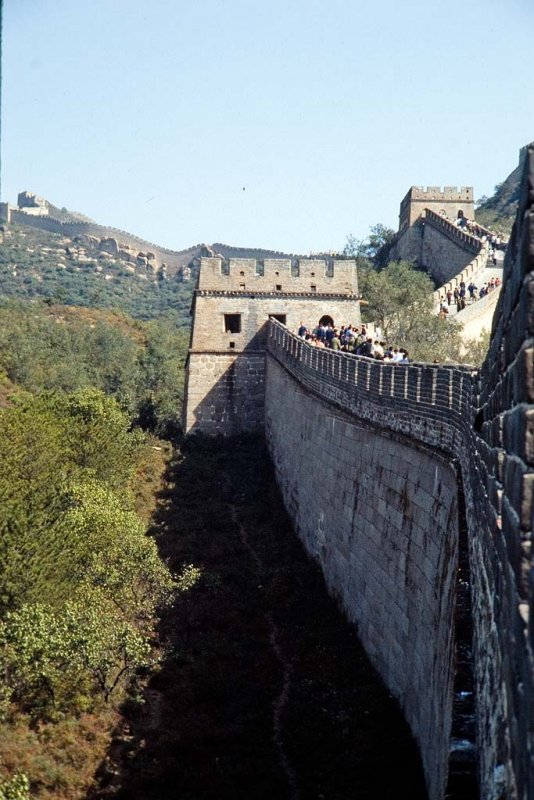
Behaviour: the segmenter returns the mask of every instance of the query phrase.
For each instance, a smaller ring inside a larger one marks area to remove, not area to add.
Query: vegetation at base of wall
[[[181,398],[181,375],[187,335],[164,320],[141,324],[114,313],[34,303],[26,307],[17,301],[0,302],[0,544],[0,670],[4,679],[0,691],[0,799],[25,800],[30,796],[43,799],[80,797],[88,787],[117,722],[117,705],[132,692],[136,694],[144,675],[157,671],[162,647],[155,630],[159,611],[195,583],[199,571],[188,565],[171,574],[146,531],[170,454],[170,445],[139,427],[141,422],[148,430],[177,432]]]
[[[62,235],[15,224],[5,227],[0,245],[0,296],[29,300],[40,299],[53,303],[112,310],[116,309],[137,319],[148,320],[167,314],[178,327],[189,327],[191,301],[195,281],[182,282],[173,277],[162,279],[142,273],[140,269],[133,270],[123,261],[107,257],[102,261],[96,258],[82,260],[71,252],[72,241]]]
[[[157,670],[159,646],[155,631],[159,611],[194,584],[199,571],[189,565],[173,576],[160,558],[154,540],[145,534],[145,525],[136,512],[134,485],[140,465],[145,470],[151,452],[160,453],[139,429],[131,429],[131,420],[114,399],[91,387],[71,393],[49,392],[37,396],[24,391],[13,395],[10,406],[0,410],[3,435],[0,441],[0,670],[4,678],[0,694],[0,776],[7,780],[21,770],[29,777],[35,797],[77,797],[72,788],[80,783],[56,747],[69,730],[70,742],[87,740],[76,757],[86,785],[107,741],[99,735],[97,753],[84,732],[92,719],[101,719],[109,734],[115,714],[106,709],[121,702],[129,685],[135,687],[139,670]],[[24,741],[22,763],[7,743],[14,739]]]
[[[70,392],[89,387],[95,387],[116,398],[121,408],[143,427],[160,435],[175,435],[179,429],[183,389],[183,369],[189,338],[188,331],[176,328],[171,320],[164,318],[146,323],[131,320],[117,313],[57,306],[39,302],[25,305],[19,301],[1,300],[0,305],[0,405],[9,397],[14,383],[31,392],[54,390]]]

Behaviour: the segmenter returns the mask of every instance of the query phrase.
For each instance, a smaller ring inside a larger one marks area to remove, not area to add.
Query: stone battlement
[[[426,189],[421,186],[412,186],[408,193],[412,200],[419,200],[432,201],[437,200],[447,202],[455,202],[473,199],[473,187],[454,187],[446,186],[442,188],[439,186],[427,186]]]
[[[331,259],[247,259],[231,258],[227,260],[218,257],[201,259],[201,267],[198,287],[198,291],[241,291],[284,292],[327,293],[349,295],[357,294],[356,266],[354,261]]]
[[[483,244],[479,238],[466,232],[448,219],[440,215],[429,209],[427,209],[424,215],[425,222],[437,229],[456,242],[461,244],[462,248],[467,252],[475,255],[479,253],[483,247]]]
[[[430,186],[426,187],[412,186],[401,202],[399,218],[399,233],[403,232],[417,221],[426,208],[454,220],[460,215],[472,219],[474,218],[474,202],[473,187],[448,187]]]

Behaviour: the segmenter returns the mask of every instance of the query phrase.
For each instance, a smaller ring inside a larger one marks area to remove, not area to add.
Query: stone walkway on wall
[[[493,278],[499,278],[501,282],[500,286],[492,290],[489,294],[482,298],[474,301],[470,300],[468,294],[466,308],[458,312],[453,298],[450,306],[447,306],[449,314],[448,318],[457,321],[463,325],[463,341],[479,339],[484,330],[491,331],[494,313],[502,287],[504,252],[497,251],[497,266],[493,265],[489,259],[486,266],[471,276],[466,282],[467,286],[472,282],[477,286],[478,290]],[[445,296],[445,291],[440,292]]]

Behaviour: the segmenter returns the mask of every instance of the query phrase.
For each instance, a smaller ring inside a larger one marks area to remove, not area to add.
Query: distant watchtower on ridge
[[[399,234],[403,233],[406,229],[413,225],[427,208],[453,221],[462,216],[473,220],[475,212],[474,208],[473,187],[452,187],[446,186],[442,189],[438,186],[430,186],[425,189],[419,186],[412,186],[401,202],[399,218]]]
[[[231,435],[242,432],[262,430],[264,417],[265,347],[269,319],[273,317],[295,332],[301,323],[314,327],[324,318],[335,325],[360,323],[356,264],[353,260],[319,259],[228,259],[214,257],[201,259],[199,278],[193,301],[193,325],[187,365],[184,404],[184,429],[186,433],[196,430],[209,434]]]

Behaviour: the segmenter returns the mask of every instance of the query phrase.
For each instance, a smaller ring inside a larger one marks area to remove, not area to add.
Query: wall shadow
[[[272,798],[382,798],[426,798],[418,752],[397,706],[372,668],[354,631],[327,593],[320,569],[307,555],[292,530],[275,483],[273,470],[260,437],[242,437],[223,441],[191,436],[169,469],[169,488],[162,494],[152,531],[162,555],[176,572],[185,563],[195,563],[204,573],[197,586],[162,617],[159,634],[166,651],[160,670],[149,679],[140,701],[124,704],[122,724],[86,800],[113,798],[133,800]],[[273,735],[273,719],[278,719],[279,731]]]

